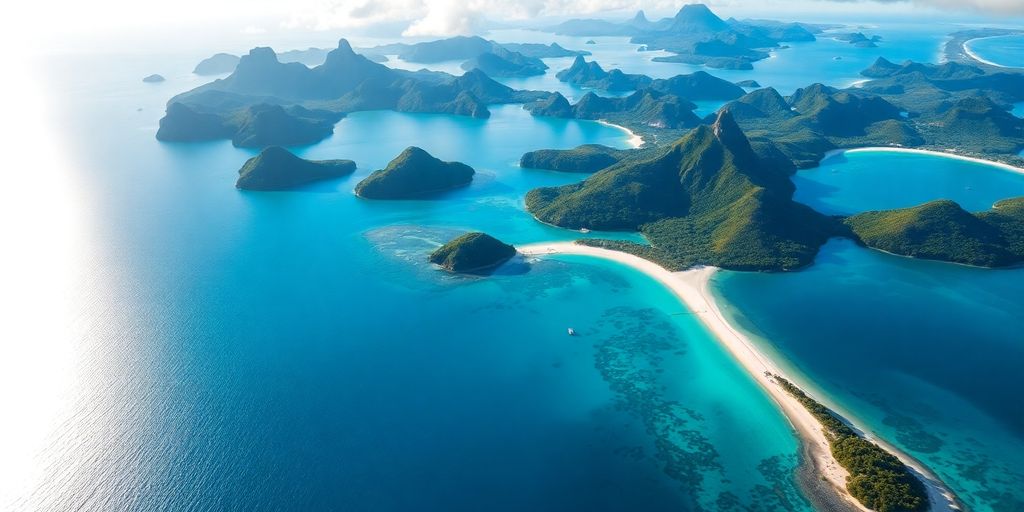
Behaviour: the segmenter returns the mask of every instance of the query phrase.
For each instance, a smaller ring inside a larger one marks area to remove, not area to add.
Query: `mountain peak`
[[[728,29],[728,24],[716,15],[705,4],[687,4],[682,7],[675,17],[672,26],[672,31],[694,31],[705,32],[709,31],[714,32]]]
[[[746,140],[746,136],[736,122],[729,109],[724,109],[719,112],[717,117],[712,126],[712,130],[716,138],[727,144],[731,141],[741,139]]]
[[[338,43],[337,50],[340,50],[346,53],[355,53],[350,43],[345,38],[341,38]]]

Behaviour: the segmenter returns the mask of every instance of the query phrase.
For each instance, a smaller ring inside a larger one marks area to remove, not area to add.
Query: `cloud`
[[[462,35],[478,32],[486,20],[507,21],[520,21],[548,17],[587,16],[613,12],[617,14],[643,9],[653,13],[671,13],[692,0],[311,0],[312,5],[305,13],[294,16],[286,26],[325,29],[364,27],[376,24],[402,22],[405,26],[403,36],[439,36]],[[779,11],[792,12],[801,6],[807,11],[835,9],[840,3],[851,7],[858,4],[881,6],[885,4],[907,8],[929,8],[946,12],[973,12],[998,15],[1024,15],[1024,0],[801,0],[793,1],[771,0],[705,0],[714,9],[725,9],[732,13],[752,10],[762,13],[778,7]]]

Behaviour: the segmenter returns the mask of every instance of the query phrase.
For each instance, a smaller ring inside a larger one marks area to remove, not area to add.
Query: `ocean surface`
[[[222,509],[467,510],[810,510],[793,480],[799,448],[789,425],[766,396],[686,310],[658,283],[616,263],[568,255],[538,262],[513,261],[489,279],[452,277],[425,263],[431,249],[460,232],[481,229],[514,244],[581,238],[582,234],[542,225],[524,211],[523,196],[531,188],[577,182],[580,175],[521,169],[516,164],[523,151],[598,143],[626,148],[624,131],[597,123],[533,118],[516,106],[493,107],[490,120],[388,112],[352,113],[325,142],[291,149],[304,158],[351,158],[360,165],[355,175],[292,192],[254,193],[234,189],[238,167],[255,152],[219,143],[163,144],[153,138],[167,98],[205,82],[189,72],[205,54],[91,54],[86,52],[40,62],[41,92],[54,106],[43,118],[48,134],[31,150],[58,156],[65,166],[19,191],[73,227],[44,238],[56,248],[24,273],[60,276],[51,317],[39,322],[40,332],[60,334],[16,345],[14,374],[24,405],[0,465],[0,509],[151,509],[186,504]],[[829,245],[809,271],[780,275],[722,273],[717,288],[761,332],[781,335],[770,344],[823,391],[879,433],[925,460],[982,509],[1020,502],[1020,402],[1010,395],[1012,366],[1020,367],[1020,271],[987,271],[887,257],[840,243]],[[709,71],[732,80],[753,79],[786,93],[814,82],[845,87],[878,57],[935,61],[949,25],[858,28],[884,38],[878,49],[862,49],[827,38],[779,50],[752,71]],[[354,184],[411,144],[478,169],[473,185],[435,200],[371,202],[353,197]],[[699,67],[654,62],[623,38],[571,38],[505,29],[488,35],[500,41],[543,42],[592,51],[602,65],[664,78]],[[587,92],[553,78],[572,59],[548,59],[548,75],[504,82],[520,88],[558,90],[575,100]],[[848,319],[878,338],[863,340],[837,327]],[[454,64],[390,63],[399,67],[448,69]],[[168,77],[161,85],[140,82],[150,72]],[[589,234],[643,241],[634,233]],[[842,288],[864,276],[870,289]],[[857,349],[837,365],[836,349]],[[720,105],[705,101],[700,113],[712,113]],[[999,188],[984,177],[975,188]],[[940,325],[931,305],[944,307]]]
[[[980,38],[969,41],[966,46],[979,57],[1000,66],[1015,68],[1024,68],[1024,35],[1008,35],[994,37]]]
[[[829,402],[862,422],[871,432],[900,447],[933,469],[972,510],[993,511],[1021,510],[1024,505],[1024,407],[1021,400],[1020,368],[1024,365],[1024,334],[1020,329],[1024,313],[1024,269],[990,270],[889,255],[837,240],[825,246],[812,267],[797,272],[776,274],[722,272],[713,281],[714,292],[727,304],[729,317],[787,363],[808,387],[828,397]],[[829,213],[854,213],[870,209],[899,207],[939,198],[955,199],[971,210],[987,209],[994,199],[1024,195],[1024,175],[950,157],[865,151],[827,160],[822,167],[796,173],[797,199]]]
[[[582,257],[511,263],[489,279],[453,277],[427,264],[429,251],[465,230],[481,229],[513,243],[579,238],[582,234],[541,225],[524,211],[522,197],[531,188],[577,181],[583,176],[518,168],[518,157],[527,150],[597,142],[625,148],[626,132],[596,123],[533,118],[516,106],[496,107],[490,120],[366,111],[343,119],[330,139],[295,151],[309,158],[352,158],[360,165],[356,175],[293,192],[253,193],[234,189],[238,168],[254,153],[228,143],[164,144],[153,137],[167,97],[196,85],[189,72],[196,58],[78,57],[49,61],[56,145],[64,152],[84,233],[76,247],[68,338],[41,341],[24,350],[62,364],[25,371],[25,389],[58,383],[33,401],[50,420],[25,435],[22,465],[5,484],[0,508],[130,510],[197,505],[221,509],[468,510],[707,510],[730,506],[759,510],[810,510],[794,481],[798,444],[785,418],[702,326],[657,282],[618,264]],[[358,199],[350,192],[359,180],[412,144],[479,170],[472,186],[435,200],[374,202]],[[153,71],[165,72],[168,82],[144,85],[139,78]],[[637,235],[593,233],[635,239]]]
[[[968,211],[987,211],[996,201],[1011,197],[1024,196],[1024,172],[1017,173],[993,166],[975,162],[929,155],[880,151],[858,151],[849,153],[836,154],[826,158],[819,167],[797,172],[792,181],[796,184],[795,200],[807,204],[820,212],[832,215],[847,215],[868,211],[911,207],[937,199],[949,199],[955,201]]]

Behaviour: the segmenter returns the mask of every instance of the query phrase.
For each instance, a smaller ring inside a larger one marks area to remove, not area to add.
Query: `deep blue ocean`
[[[46,120],[55,132],[49,150],[63,154],[79,234],[67,243],[76,263],[63,270],[72,284],[66,339],[38,340],[28,390],[46,380],[46,415],[30,447],[33,470],[21,472],[0,493],[0,507],[34,510],[209,509],[236,510],[811,510],[795,484],[798,440],[769,399],[689,313],[659,283],[618,264],[585,257],[559,257],[538,262],[515,261],[488,279],[449,276],[428,265],[425,258],[436,245],[465,230],[483,230],[514,244],[580,238],[582,234],[539,224],[524,211],[523,196],[531,188],[576,182],[584,176],[518,168],[523,151],[596,143],[627,147],[623,131],[597,123],[533,118],[516,106],[493,107],[490,120],[383,112],[355,113],[339,122],[332,138],[294,151],[305,158],[352,158],[360,166],[355,175],[288,193],[241,192],[233,188],[239,166],[254,153],[227,143],[163,144],[153,138],[167,98],[204,82],[189,72],[203,54],[78,54],[51,58],[39,65],[55,107]],[[723,273],[715,284],[742,326],[752,329],[833,402],[927,463],[979,510],[1004,510],[999,503],[1020,503],[1022,417],[1013,371],[1021,364],[1022,271],[990,271],[900,259],[833,242],[810,270],[780,275]],[[734,80],[752,78],[786,93],[813,82],[847,86],[877,57],[934,61],[949,26],[872,28],[885,39],[880,48],[868,50],[831,40],[793,45],[746,72],[712,72]],[[473,185],[435,200],[371,202],[353,196],[354,184],[411,144],[478,169]],[[598,38],[598,45],[524,30],[491,33],[499,41],[543,41],[594,51],[601,65],[663,77],[695,70],[692,66],[656,63],[620,38]],[[505,82],[517,87],[561,91],[574,100],[586,92],[552,78],[570,60],[550,58],[547,76]],[[972,184],[979,194],[1003,188],[1005,174],[981,172]],[[898,178],[926,195],[945,192],[919,173]],[[951,184],[974,167],[932,159]],[[877,200],[854,193],[827,200],[839,208]],[[145,85],[140,78],[158,71],[169,80]],[[22,191],[48,203],[47,189]],[[853,163],[832,162],[840,177]],[[590,233],[637,240],[632,234]]]

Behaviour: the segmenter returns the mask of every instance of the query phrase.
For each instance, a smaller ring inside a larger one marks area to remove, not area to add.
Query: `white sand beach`
[[[1003,36],[993,36],[989,37],[986,37],[970,39],[964,42],[962,46],[964,53],[973,59],[981,63],[992,66],[1002,68],[1009,68],[1009,67],[987,60],[981,57],[972,50],[970,46],[971,42],[983,39],[988,39],[992,37],[1005,37]]]
[[[887,152],[917,154],[932,155],[950,158],[978,163],[995,167],[1012,172],[1024,174],[1024,168],[1018,167],[1005,163],[973,157],[950,152],[910,148],[878,146],[879,147],[868,147],[848,149],[840,149],[827,152],[822,160],[822,163],[831,157],[847,153],[878,152]]]
[[[627,133],[629,137],[627,143],[634,148],[638,148],[642,146],[644,142],[642,137],[633,132],[629,129],[623,126],[611,123],[604,120],[598,120],[597,123],[607,126],[622,130]]]
[[[860,510],[868,510],[846,491],[845,483],[848,472],[840,466],[831,453],[827,439],[821,425],[804,406],[770,378],[767,374],[775,374],[798,384],[769,358],[763,354],[750,338],[736,329],[727,321],[710,291],[710,281],[717,267],[702,267],[680,272],[672,272],[648,260],[622,252],[565,242],[531,244],[516,248],[526,257],[540,257],[557,254],[571,254],[597,257],[615,261],[641,271],[664,285],[699,318],[705,326],[778,405],[792,425],[811,455],[813,465],[844,500]],[[932,510],[958,510],[951,493],[933,476],[917,462],[889,445],[872,438],[876,442],[898,456],[925,481],[932,501]]]

